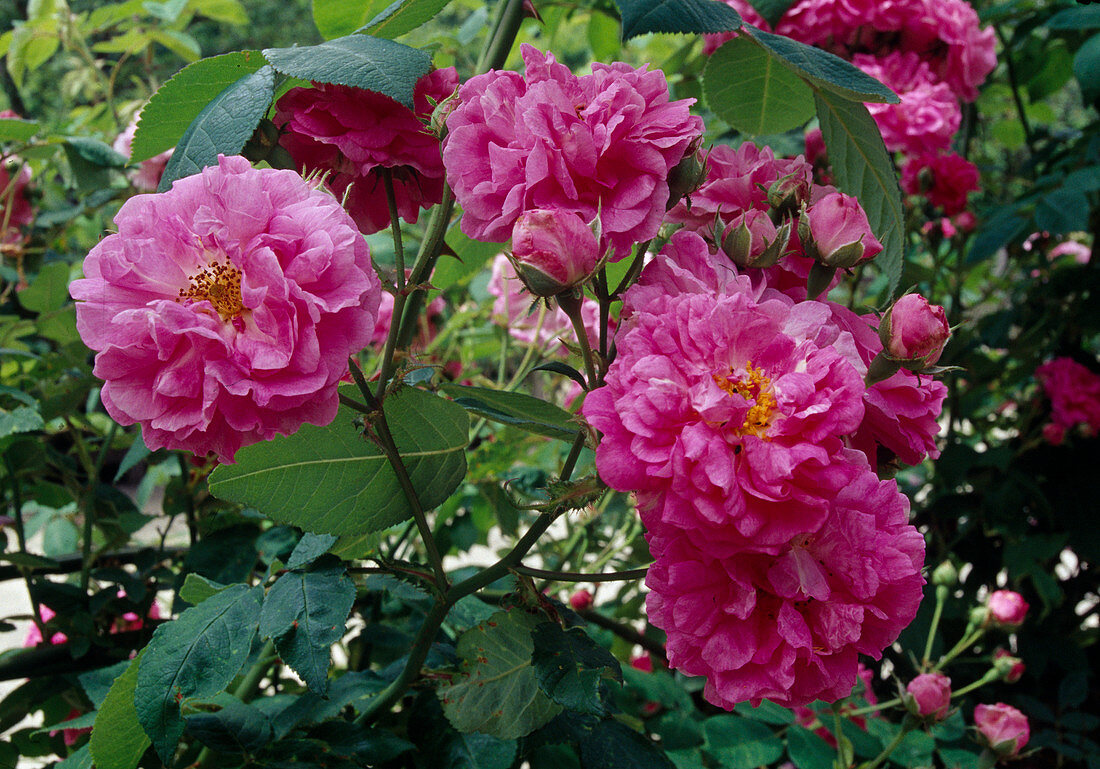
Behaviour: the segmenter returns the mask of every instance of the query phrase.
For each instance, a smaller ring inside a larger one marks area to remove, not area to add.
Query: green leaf
[[[18,142],[27,141],[36,134],[40,127],[38,123],[34,121],[15,118],[0,118],[0,141],[14,141]]]
[[[456,253],[457,257],[448,256],[440,260],[432,274],[431,282],[434,287],[443,290],[478,272],[486,263],[503,250],[504,244],[496,243],[484,243],[471,239],[462,232],[457,224],[446,234],[446,244]]]
[[[0,552],[0,562],[6,562],[20,567],[50,569],[57,569],[60,565],[57,561],[47,558],[29,553],[17,552]]]
[[[130,162],[141,162],[174,147],[203,108],[228,87],[264,66],[265,62],[259,51],[242,51],[203,59],[185,67],[161,86],[142,110],[133,141]]]
[[[750,719],[773,725],[780,726],[793,723],[795,719],[793,712],[788,709],[767,700],[763,700],[758,707],[753,707],[749,702],[742,702],[735,707],[736,713]]]
[[[433,18],[449,4],[452,0],[396,0],[369,21],[360,31],[382,38],[392,39],[404,34],[422,25]]]
[[[888,276],[888,293],[893,294],[900,280],[905,258],[905,234],[902,202],[895,169],[876,125],[865,106],[820,89],[815,95],[818,118],[839,189],[858,198],[867,215],[872,230],[883,245],[883,251],[874,259],[874,264]]]
[[[150,38],[187,61],[193,63],[201,58],[201,48],[198,42],[191,36],[176,30],[159,29],[150,32]]]
[[[539,617],[530,615],[519,609],[494,614],[490,619],[465,633],[459,638],[457,649],[462,671],[450,684],[437,689],[447,719],[460,732],[478,731],[503,739],[513,739],[527,735],[550,720],[561,711],[561,706],[550,700],[541,690],[532,664],[533,644],[531,632],[540,621]]]
[[[772,763],[782,755],[784,750],[782,741],[775,735],[770,727],[760,722],[730,715],[719,715],[707,719],[704,723],[704,732],[706,740],[704,749],[718,760],[725,769],[751,769]]]
[[[279,577],[269,590],[260,617],[259,630],[261,637],[272,639],[281,657],[306,683],[311,689],[323,695],[327,692],[331,647],[343,635],[347,619],[355,599],[356,590],[343,564],[331,556],[308,570],[294,569]]]
[[[673,769],[674,765],[650,739],[614,719],[601,720],[580,742],[581,763],[584,769]]]
[[[64,759],[56,764],[56,769],[92,769],[93,762],[89,746],[83,745]]]
[[[140,722],[162,761],[169,763],[184,729],[179,705],[186,699],[210,697],[224,690],[241,668],[248,656],[257,628],[263,596],[263,587],[248,588],[244,585],[234,585],[182,613],[177,620],[159,625],[146,648],[139,669],[134,703]]]
[[[39,313],[44,313],[59,309],[68,301],[68,288],[70,272],[70,265],[65,262],[55,261],[44,265],[30,286],[16,293],[20,303],[25,309]]]
[[[100,708],[114,683],[130,666],[130,660],[124,660],[113,665],[84,672],[78,675],[78,679],[83,690],[96,709]]]
[[[536,627],[532,633],[534,648],[532,660],[541,689],[554,701],[566,708],[583,713],[600,714],[605,710],[599,695],[600,681],[606,677],[622,681],[620,664],[608,651],[599,645],[579,626],[566,630],[554,622],[544,622]]]
[[[236,26],[243,26],[250,21],[244,8],[238,0],[190,0],[188,7],[190,11],[213,20]]]
[[[1078,30],[1100,28],[1100,6],[1088,6],[1065,9],[1054,14],[1044,23],[1049,29],[1068,30]]]
[[[259,709],[244,703],[229,694],[222,694],[213,699],[214,704],[220,706],[216,711],[188,714],[185,718],[187,732],[212,749],[223,752],[239,752],[252,753],[266,746],[274,738],[271,720]]]
[[[695,34],[737,31],[742,25],[741,17],[733,8],[718,0],[614,0],[621,12],[622,26],[622,37],[624,41],[646,33],[680,33]]]
[[[28,406],[18,406],[10,411],[0,408],[0,438],[17,433],[33,432],[44,428],[45,423],[41,415],[36,408]],[[10,559],[9,553],[0,557]]]
[[[1085,102],[1089,103],[1100,98],[1100,32],[1090,38],[1079,48],[1074,57],[1073,68],[1074,75],[1080,84]]]
[[[228,586],[208,579],[193,572],[186,575],[184,582],[179,591],[180,598],[190,604],[196,605],[226,589]]]
[[[336,542],[338,538],[327,534],[315,534],[306,532],[295,546],[287,563],[287,569],[293,569],[308,565],[326,553]]]
[[[134,701],[140,663],[145,653],[143,649],[111,686],[98,711],[89,742],[90,751],[97,769],[134,769],[151,743],[139,721]]]
[[[749,0],[752,6],[768,23],[774,27],[779,20],[795,2],[795,0]]]
[[[312,14],[315,25],[323,38],[330,39],[346,36],[361,28],[371,16],[374,9],[379,3],[368,0],[312,0]]]
[[[768,33],[746,24],[745,29],[749,37],[797,73],[810,84],[852,100],[862,102],[900,103],[900,99],[891,89],[845,60],[821,49],[806,45],[786,37]]]
[[[65,146],[74,150],[76,154],[94,165],[106,168],[121,168],[126,165],[127,159],[105,143],[91,138],[74,136],[65,139]]]
[[[793,71],[765,49],[742,36],[727,42],[708,58],[703,77],[703,91],[708,105],[717,115],[739,131],[756,136],[781,133],[804,124],[814,115],[813,94],[809,86]]]
[[[787,735],[788,753],[791,760],[798,769],[832,769],[836,755],[836,751],[820,737],[799,725],[792,725],[788,728]]]
[[[621,34],[619,20],[605,12],[593,9],[590,13],[586,31],[587,39],[595,61],[614,61],[620,58],[621,46],[620,42]]]
[[[497,422],[517,427],[538,434],[573,442],[581,429],[570,413],[550,403],[522,393],[445,383],[439,389],[453,397],[457,403],[470,412]]]
[[[311,81],[351,86],[381,93],[412,109],[414,88],[417,80],[431,69],[431,58],[427,53],[393,41],[364,35],[354,35],[327,41],[318,45],[291,48],[265,49],[264,55],[274,68],[284,74]]]
[[[413,514],[382,449],[362,435],[355,425],[357,413],[342,406],[335,421],[327,427],[306,425],[295,434],[244,448],[236,456],[236,464],[219,466],[211,476],[210,491],[223,500],[253,506],[277,522],[298,526],[304,530],[341,536],[381,530],[407,519]],[[457,487],[466,473],[465,447],[468,440],[469,417],[459,405],[417,388],[404,388],[387,396],[383,407],[390,428],[423,508],[431,509],[442,503]]]
[[[440,750],[444,759],[441,769],[507,769],[514,764],[518,748],[516,740],[502,740],[495,737],[477,732],[465,733],[452,733]]]
[[[271,105],[274,87],[274,69],[265,66],[230,85],[206,105],[185,131],[167,164],[158,189],[162,192],[168,190],[175,180],[197,173],[206,167],[216,164],[219,154],[234,155],[240,152]]]

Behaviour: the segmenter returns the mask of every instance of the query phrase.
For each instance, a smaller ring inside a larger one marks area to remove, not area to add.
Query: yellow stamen
[[[223,320],[227,322],[240,316],[245,310],[241,293],[241,271],[227,262],[221,263],[214,261],[206,268],[190,276],[190,289],[180,289],[177,301],[190,303],[208,300],[219,314]]]
[[[745,375],[736,376],[731,369],[728,375],[713,373],[712,378],[719,388],[731,395],[738,394],[752,403],[739,432],[743,434],[751,434],[767,440],[765,432],[773,419],[778,402],[770,389],[771,379],[764,374],[762,369],[754,367],[751,361],[745,363]]]

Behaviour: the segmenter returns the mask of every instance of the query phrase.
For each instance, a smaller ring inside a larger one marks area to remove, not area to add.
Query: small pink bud
[[[1003,680],[1007,683],[1015,683],[1019,681],[1026,669],[1025,664],[1019,659],[1003,648],[1000,648],[995,651],[993,658],[993,665],[1001,675]]]
[[[1017,628],[1023,624],[1029,605],[1019,593],[1008,590],[998,590],[991,593],[987,602],[987,621],[1002,628],[1010,630]]]
[[[771,268],[786,252],[792,227],[789,222],[783,224],[778,229],[765,211],[750,209],[732,220],[724,230],[721,241],[722,250],[738,267]]]
[[[591,608],[593,604],[593,595],[587,590],[583,589],[573,592],[569,598],[569,604],[574,610],[581,611]]]
[[[649,652],[636,656],[631,659],[630,664],[632,668],[645,672],[653,672],[653,662]]]
[[[941,721],[946,718],[950,706],[951,692],[951,679],[940,673],[923,673],[910,681],[906,688],[906,694],[903,698],[907,709],[913,714],[931,721]]]
[[[799,224],[799,237],[808,254],[827,267],[847,269],[876,256],[883,248],[871,229],[865,212],[856,198],[838,192],[827,194],[803,211]]]
[[[976,215],[969,211],[963,211],[953,217],[953,222],[956,228],[960,231],[966,233],[973,231],[976,227],[977,221]]]
[[[885,356],[911,370],[918,372],[935,364],[939,359],[951,333],[943,307],[932,305],[920,294],[906,294],[897,300],[884,316],[879,327],[879,335],[883,345]]]
[[[512,261],[518,274],[532,294],[544,297],[555,296],[583,282],[595,269],[599,256],[599,243],[591,228],[575,213],[554,209],[535,209],[524,212],[517,220],[512,231]]]
[[[1025,715],[1012,706],[1002,703],[991,705],[979,705],[975,708],[974,719],[978,734],[979,742],[993,750],[999,757],[1006,758],[1016,756],[1027,743],[1030,736],[1029,724]]]
[[[797,213],[803,204],[809,202],[811,190],[812,180],[810,172],[807,168],[805,171],[797,171],[781,177],[774,182],[767,190],[767,201],[772,208],[777,209],[783,213]]]

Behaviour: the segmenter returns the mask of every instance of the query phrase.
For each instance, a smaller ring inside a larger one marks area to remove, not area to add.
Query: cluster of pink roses
[[[1051,420],[1043,429],[1044,437],[1053,445],[1060,445],[1068,432],[1078,429],[1087,436],[1100,435],[1100,376],[1070,357],[1058,357],[1040,366],[1035,374],[1051,404]]]

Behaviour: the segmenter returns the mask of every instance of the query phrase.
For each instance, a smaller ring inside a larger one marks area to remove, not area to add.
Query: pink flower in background
[[[514,225],[512,235],[512,252],[513,264],[528,290],[534,295],[546,297],[554,296],[581,283],[593,273],[600,255],[598,241],[591,228],[577,214],[557,209],[532,209],[522,213]]]
[[[1058,432],[1054,434],[1059,440],[1051,440],[1051,435],[1047,436],[1051,443],[1058,445],[1066,432],[1081,426],[1086,434],[1092,436],[1100,434],[1100,377],[1085,366],[1068,357],[1058,357],[1044,364],[1036,370],[1036,376],[1051,404],[1051,423]]]
[[[156,192],[165,168],[175,149],[169,149],[141,162],[136,170],[129,173],[130,181],[139,192]],[[113,142],[112,148],[129,160],[132,154],[132,145],[138,123],[136,117]]]
[[[582,589],[572,593],[569,598],[569,604],[574,610],[581,611],[586,610],[591,608],[593,604],[593,597],[590,591]]]
[[[1068,255],[1072,257],[1077,264],[1088,264],[1091,258],[1092,249],[1088,246],[1073,240],[1067,240],[1053,247],[1048,254],[1048,259],[1052,261],[1062,256]]]
[[[969,192],[978,191],[980,181],[977,167],[959,155],[953,153],[939,155],[928,153],[909,159],[902,171],[901,186],[909,194],[925,196],[930,204],[941,208],[948,217],[962,212],[967,208]]]
[[[988,621],[999,627],[1010,630],[1015,629],[1022,625],[1026,617],[1029,605],[1018,592],[1007,590],[998,590],[991,593],[987,601]]]
[[[592,75],[577,77],[551,55],[524,44],[521,48],[527,75],[497,70],[470,79],[458,90],[459,105],[448,115],[443,154],[448,179],[463,210],[462,229],[477,240],[503,242],[511,235],[513,224],[525,210],[552,209],[575,213],[586,223],[600,217],[602,242],[614,248],[614,260],[625,256],[633,244],[654,237],[662,223],[669,197],[668,176],[703,129],[701,118],[689,115],[690,100],[670,101],[664,73],[633,68],[623,63],[592,65]]]
[[[411,346],[413,350],[422,349],[428,345],[436,335],[436,322],[443,313],[446,305],[445,300],[441,296],[435,298],[429,303],[426,311],[419,319],[419,330]],[[381,350],[389,334],[394,305],[394,295],[388,291],[382,291],[373,332],[368,344]]]
[[[168,193],[129,198],[114,219],[119,232],[102,240],[84,260],[85,279],[74,281],[69,289],[77,303],[77,327],[85,343],[97,353],[94,374],[105,381],[101,396],[107,411],[122,425],[140,422],[145,445],[214,453],[228,463],[240,447],[296,431],[303,423],[328,424],[338,411],[337,383],[347,370],[347,357],[369,343],[378,311],[380,288],[365,241],[336,200],[306,183],[294,171],[253,169],[243,157],[220,157],[218,165],[176,182]]]
[[[940,673],[933,672],[919,675],[909,682],[906,688],[906,705],[914,714],[932,721],[941,721],[946,718],[950,703],[952,690],[950,678]]]
[[[451,96],[458,84],[457,72],[453,67],[431,71],[419,79],[414,90],[414,111],[382,94],[341,85],[319,84],[311,88],[293,88],[277,101],[274,121],[282,131],[280,143],[306,172],[327,172],[326,181],[340,200],[347,194],[346,208],[364,234],[390,227],[389,209],[379,168],[392,169],[398,213],[403,220],[416,223],[420,211],[441,201],[445,175],[438,138],[425,127],[436,104]]]
[[[651,622],[666,631],[669,666],[691,675],[706,675],[705,698],[727,710],[746,700],[756,703],[765,698],[787,707],[848,696],[856,680],[859,653],[877,658],[915,616],[922,589],[923,538],[908,522],[908,501],[892,481],[880,481],[865,464],[839,462],[834,467],[845,479],[837,494],[830,499],[826,521],[816,531],[797,536],[773,554],[746,552],[728,553],[684,532],[670,529],[649,533],[650,547],[656,558],[647,575],[647,612]]]
[[[31,171],[20,159],[14,156],[0,157],[0,225],[6,222],[7,226],[0,234],[0,245],[13,245],[23,242],[22,229],[30,225],[34,220],[35,210],[26,196],[26,190],[31,178]],[[10,110],[2,110],[0,114],[0,118],[21,119],[18,114]]]
[[[1016,756],[1029,740],[1030,730],[1027,717],[1017,709],[1004,703],[999,703],[992,705],[979,705],[975,707],[974,716],[975,727],[977,728],[980,742],[995,751],[998,756],[1005,758]]]
[[[43,639],[41,632],[36,624],[32,623],[23,642],[23,647],[31,647],[36,646],[42,643]],[[56,613],[49,607],[43,604],[40,607],[39,617],[43,623],[47,623],[55,617]],[[59,645],[67,642],[68,638],[66,634],[61,632],[55,632],[50,638],[49,644],[54,645]]]

